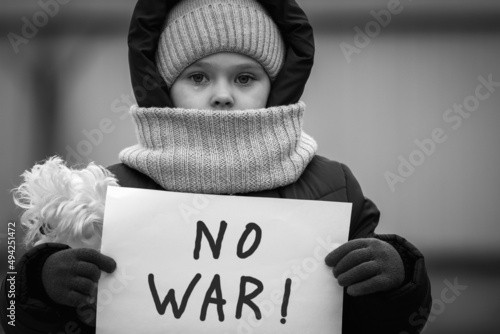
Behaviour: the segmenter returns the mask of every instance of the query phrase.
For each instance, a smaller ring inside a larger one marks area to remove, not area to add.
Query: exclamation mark
[[[285,289],[284,293],[282,306],[281,310],[281,314],[283,318],[279,321],[283,324],[287,323],[286,322],[287,310],[290,294],[291,280],[290,278],[287,278],[285,284]]]

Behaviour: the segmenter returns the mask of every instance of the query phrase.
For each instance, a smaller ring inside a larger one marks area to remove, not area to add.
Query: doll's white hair
[[[84,242],[98,236],[99,240],[102,235],[102,226],[107,186],[118,186],[117,180],[112,173],[103,167],[92,163],[82,169],[69,168],[60,157],[55,156],[48,159],[43,164],[37,164],[29,171],[25,171],[22,175],[24,182],[18,187],[14,189],[14,203],[24,210],[21,217],[21,222],[27,229],[24,241],[27,247],[44,242],[62,242],[66,240],[80,240]]]

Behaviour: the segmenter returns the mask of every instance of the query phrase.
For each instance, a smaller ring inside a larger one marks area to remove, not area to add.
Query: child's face
[[[271,84],[266,71],[258,62],[247,56],[240,54],[228,52],[222,52],[205,57],[192,64],[183,71],[172,85],[170,93],[174,106],[179,108],[194,109],[206,109],[215,110],[219,109],[232,110],[239,110],[265,108],[270,90]]]

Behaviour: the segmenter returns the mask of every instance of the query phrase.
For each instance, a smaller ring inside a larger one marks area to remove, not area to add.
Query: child
[[[425,324],[431,301],[430,288],[423,257],[415,247],[399,236],[374,234],[380,215],[375,205],[364,197],[357,181],[346,166],[316,155],[317,143],[301,130],[305,104],[299,101],[312,66],[314,53],[312,30],[304,13],[293,0],[185,0],[179,1],[139,0],[133,15],[129,37],[129,57],[132,81],[139,106],[132,108],[131,113],[136,124],[139,144],[125,149],[119,154],[122,163],[109,167],[121,186],[185,192],[352,202],[353,206],[348,242],[331,252],[324,261],[333,268],[333,278],[344,287],[343,333],[417,333]],[[111,272],[117,267],[113,259],[87,248],[71,249],[64,244],[52,243],[33,247],[19,263],[16,329],[3,324],[8,333],[25,333],[68,332],[68,325],[74,333],[94,333],[93,320],[83,305],[92,305],[100,270]]]

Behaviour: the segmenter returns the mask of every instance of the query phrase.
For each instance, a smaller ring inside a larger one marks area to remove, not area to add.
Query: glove
[[[96,250],[84,248],[78,249],[68,249],[57,252],[48,257],[42,268],[42,283],[48,296],[56,303],[73,307],[77,307],[95,302],[97,294],[97,284],[102,270],[109,273],[113,272],[116,268],[116,262],[111,258],[102,254]]]
[[[333,273],[341,286],[347,287],[347,293],[352,296],[359,296],[373,293],[381,291],[387,291],[400,287],[405,277],[404,265],[399,254],[389,243],[373,238],[364,238],[351,240],[337,248],[328,254],[325,259],[325,263],[329,266],[333,267]]]

